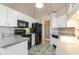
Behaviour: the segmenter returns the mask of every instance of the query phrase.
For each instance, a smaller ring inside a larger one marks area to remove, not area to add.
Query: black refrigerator
[[[35,34],[35,45],[37,45],[41,43],[42,43],[42,24],[38,23],[32,23],[33,34],[34,32]]]

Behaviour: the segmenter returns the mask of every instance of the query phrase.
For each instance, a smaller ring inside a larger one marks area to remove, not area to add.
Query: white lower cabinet
[[[28,55],[28,46],[27,42],[29,41],[24,41],[24,42],[13,45],[5,48],[3,48],[1,55]]]

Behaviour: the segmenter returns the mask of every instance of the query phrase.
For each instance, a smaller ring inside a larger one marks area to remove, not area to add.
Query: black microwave
[[[29,26],[28,22],[20,20],[17,20],[17,26],[20,28],[28,28]]]

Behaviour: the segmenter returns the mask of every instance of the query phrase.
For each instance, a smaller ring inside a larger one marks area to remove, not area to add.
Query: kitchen
[[[67,45],[72,42],[67,43],[69,42],[62,43],[66,40],[65,39],[64,37],[71,39],[69,40],[73,39],[75,41],[73,41],[74,43],[78,36],[78,30],[76,32],[75,28],[79,29],[78,28],[77,24],[78,26],[78,22],[77,22],[79,18],[77,17],[79,16],[77,16],[79,12],[78,13],[79,4],[74,3],[68,4],[70,3],[63,3],[63,4],[61,3],[57,4],[59,3],[52,4],[54,3],[50,4],[51,3],[46,4],[44,3],[45,7],[44,5],[41,11],[41,8],[37,8],[35,7],[35,3],[24,4],[18,3],[20,4],[16,3],[3,3],[1,4],[0,5],[0,55],[54,55],[59,54],[59,55],[61,54],[79,54],[78,51],[79,47],[76,51],[73,51],[78,46],[77,44],[73,45],[75,47],[72,51],[72,53],[70,48],[72,48],[71,45]],[[73,19],[77,19],[77,21],[75,20]],[[65,48],[65,49],[62,48],[66,47]],[[25,8],[26,7],[28,8]],[[51,7],[53,8],[50,8]],[[28,12],[25,12],[26,11]]]
[[[1,47],[0,45],[1,49],[0,47],[0,54],[3,55],[21,55],[19,54],[24,55],[28,55],[28,49],[32,48],[30,47],[32,46],[36,44],[37,44],[37,45],[41,43],[41,41],[40,39],[42,38],[40,37],[38,37],[40,35],[41,36],[41,33],[40,31],[40,34],[39,33],[39,28],[40,30],[41,31],[41,27],[41,23],[36,20],[33,18],[24,14],[13,9],[2,4],[0,4],[0,20],[1,18],[0,25],[0,40],[1,38],[0,43]],[[39,39],[35,41],[35,38],[37,39]],[[39,35],[38,36],[37,36],[35,35]],[[39,41],[40,41],[39,43],[38,41]]]

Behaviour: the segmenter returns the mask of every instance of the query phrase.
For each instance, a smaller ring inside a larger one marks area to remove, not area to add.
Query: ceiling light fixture
[[[45,6],[41,3],[37,3],[35,4],[36,8],[43,8]]]

